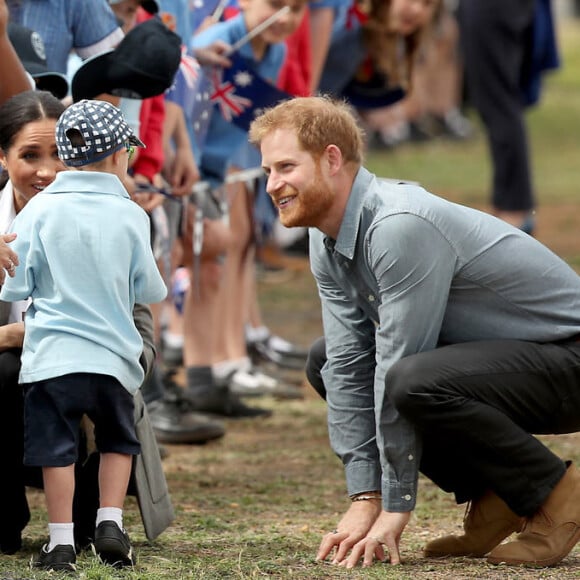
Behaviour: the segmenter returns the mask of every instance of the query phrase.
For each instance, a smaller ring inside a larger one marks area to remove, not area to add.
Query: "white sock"
[[[169,331],[163,331],[163,340],[168,347],[173,348],[183,348],[184,338],[182,334],[173,333]]]
[[[212,365],[212,370],[213,376],[217,379],[224,379],[237,371],[249,371],[251,368],[251,362],[248,356],[237,359],[233,359],[221,361]]]
[[[271,335],[269,328],[265,326],[253,327],[249,325],[246,325],[245,330],[246,339],[250,342],[259,342],[264,341]]]
[[[114,521],[122,531],[123,527],[123,511],[121,508],[111,507],[105,507],[103,508],[99,508],[97,512],[96,523],[97,527],[101,522],[106,521]]]
[[[68,545],[75,546],[74,537],[74,523],[49,523],[48,525],[50,538],[48,548],[48,552],[58,545]]]

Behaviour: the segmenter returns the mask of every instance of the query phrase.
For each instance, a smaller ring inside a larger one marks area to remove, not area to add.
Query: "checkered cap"
[[[56,128],[56,142],[59,158],[68,166],[77,167],[100,161],[123,147],[127,143],[141,147],[145,147],[142,141],[135,136],[132,130],[126,122],[121,111],[111,104],[105,101],[89,100],[82,100],[67,108],[57,121]]]

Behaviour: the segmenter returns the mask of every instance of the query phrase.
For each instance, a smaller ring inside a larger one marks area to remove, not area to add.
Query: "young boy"
[[[148,216],[129,197],[121,182],[135,146],[145,147],[128,126],[119,110],[108,102],[83,100],[67,108],[56,124],[56,140],[59,159],[78,170],[61,172],[50,186],[35,196],[16,218],[11,229],[18,234],[13,246],[21,261],[13,278],[3,286],[0,299],[10,301],[32,298],[25,316],[25,332],[20,379],[25,391],[25,465],[42,466],[50,539],[32,566],[47,569],[74,570],[76,560],[72,518],[74,474],[80,420],[85,413],[95,424],[95,440],[101,455],[99,477],[100,507],[97,513],[94,549],[102,561],[117,566],[135,564],[130,541],[123,528],[122,511],[134,456],[141,450],[134,430],[133,397],[145,377],[139,362],[143,342],[135,327],[132,314],[135,303],[155,303],[165,298],[166,290],[150,248]]]

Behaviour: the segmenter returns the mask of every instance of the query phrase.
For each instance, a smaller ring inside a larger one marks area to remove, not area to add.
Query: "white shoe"
[[[238,395],[245,396],[260,396],[274,393],[278,387],[279,384],[277,380],[260,372],[251,370],[250,371],[238,370],[231,377],[229,383],[230,391]]]

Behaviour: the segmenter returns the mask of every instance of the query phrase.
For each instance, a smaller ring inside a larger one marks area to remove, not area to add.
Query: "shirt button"
[[[414,457],[411,453],[408,457],[408,460],[411,461],[415,458]]]
[[[412,498],[412,496],[408,494],[406,495],[402,498],[408,501],[410,501]]]
[[[369,303],[370,302],[374,302],[375,298],[372,294],[368,296]]]

